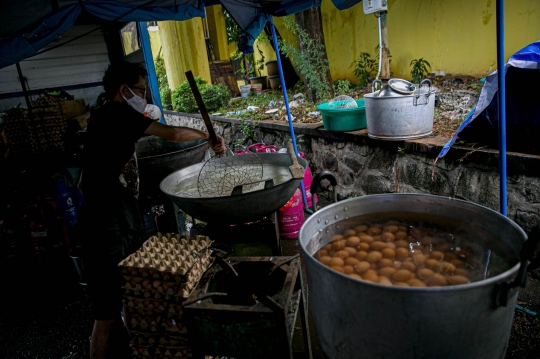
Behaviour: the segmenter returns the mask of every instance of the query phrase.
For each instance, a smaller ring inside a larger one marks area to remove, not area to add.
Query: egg
[[[347,246],[355,246],[359,244],[360,242],[360,238],[354,235],[347,238],[346,241]]]
[[[359,280],[363,280],[362,276],[359,275],[355,273],[352,273],[348,275],[351,277]]]
[[[353,229],[358,233],[362,232],[366,232],[368,228],[368,226],[364,225],[357,225],[359,226],[355,226]]]
[[[370,269],[376,270],[378,267],[377,263],[370,263]]]
[[[420,238],[420,243],[424,245],[430,245],[434,243],[436,241],[431,237],[427,236]]]
[[[370,270],[370,263],[366,261],[361,261],[355,265],[354,266],[355,272],[359,274],[362,274],[369,270]]]
[[[440,251],[432,251],[430,254],[430,258],[434,259],[438,261],[443,259],[444,257],[444,253]]]
[[[367,271],[361,276],[365,279],[363,280],[368,280],[373,282],[376,283],[379,281],[379,277],[375,271],[370,269],[370,270]]]
[[[426,268],[434,269],[438,267],[439,267],[439,261],[431,258],[425,261],[424,264]]]
[[[397,225],[396,225],[391,224],[384,227],[383,228],[383,233],[394,233],[398,231],[398,229]]]
[[[347,258],[348,258],[350,254],[349,253],[348,251],[344,250],[338,250],[340,251],[336,251],[334,257]]]
[[[450,251],[452,247],[450,243],[446,242],[440,242],[442,243],[438,243],[435,247],[438,251],[445,252]]]
[[[331,266],[330,268],[338,272],[345,274],[344,268],[341,266]]]
[[[357,252],[357,250],[355,248],[351,247],[345,247],[343,250],[347,251],[349,254],[349,256],[354,256]]]
[[[374,240],[375,241],[381,241],[381,235],[374,235],[372,236]]]
[[[349,257],[344,260],[345,265],[349,265],[353,266],[360,262],[358,259],[351,257]]]
[[[389,286],[393,286],[393,284],[390,280],[389,278],[382,276],[379,277],[379,281],[378,283],[382,285]]]
[[[371,235],[377,235],[381,233],[382,232],[381,228],[372,226],[369,229],[368,227],[367,233]]]
[[[449,274],[454,272],[456,268],[452,263],[444,261],[442,261],[439,268],[440,272],[445,274]]]
[[[394,259],[396,255],[396,251],[393,249],[389,248],[385,248],[381,250],[381,253],[384,259],[385,258]]]
[[[409,279],[411,280],[407,281],[407,284],[412,287],[427,287],[427,285],[425,283],[418,279]]]
[[[344,273],[346,274],[350,274],[354,273],[354,267],[351,265],[345,265],[344,267],[343,265]]]
[[[377,251],[381,251],[382,249],[387,248],[385,243],[384,242],[376,241],[377,242],[372,242],[370,245],[370,249]]]
[[[333,235],[331,238],[332,243],[334,241],[338,241],[343,239],[344,237],[344,236],[340,234],[335,234],[337,235]]]
[[[425,280],[433,276],[435,272],[432,270],[428,268],[421,268],[417,270],[417,275],[419,279]]]
[[[395,250],[397,248],[394,242],[387,242],[386,244],[387,248],[393,249]]]
[[[360,261],[361,261],[365,260],[368,254],[366,251],[359,251],[359,253],[358,251],[354,257]]]
[[[398,269],[392,276],[392,278],[397,282],[405,282],[411,278],[411,273],[409,270],[403,269]]]
[[[400,230],[394,233],[393,232],[395,240],[407,239],[409,236],[407,232],[405,231]]]
[[[459,268],[464,267],[465,263],[461,260],[457,259],[452,259],[451,262],[455,267]]]
[[[409,248],[409,242],[403,239],[401,239],[394,242],[397,248]]]
[[[414,253],[412,256],[412,261],[418,266],[419,266],[423,265],[426,259],[426,255],[417,253]]]
[[[332,249],[336,250],[343,249],[345,247],[346,241],[347,240],[337,240],[339,241],[332,242]]]
[[[368,251],[370,247],[369,244],[370,243],[359,243],[357,247],[359,251]]]
[[[454,272],[455,275],[459,275],[467,277],[471,276],[470,275],[470,271],[464,268],[456,268]]]
[[[396,257],[401,260],[403,260],[409,256],[409,251],[407,249],[403,248],[397,248],[396,251]]]
[[[355,236],[356,235],[356,231],[352,229],[348,229],[344,231],[343,236],[346,238],[351,236]]]
[[[391,259],[387,258],[383,258],[379,260],[377,264],[379,268],[391,267],[393,268],[394,261]]]
[[[379,261],[382,257],[382,256],[381,252],[377,251],[373,251],[367,254],[366,261],[371,263],[375,263]]]
[[[344,264],[344,260],[342,258],[338,257],[332,257],[329,263],[330,266],[343,266]]]
[[[362,235],[359,237],[361,242],[365,243],[369,243],[368,244],[374,241],[373,237],[368,235]]]
[[[332,248],[331,243],[328,244],[323,247],[324,250],[328,251],[328,252],[332,250]]]
[[[322,264],[326,265],[330,265],[330,261],[332,260],[332,257],[326,256],[324,256],[319,259],[319,260]]]
[[[384,276],[389,278],[393,277],[392,276],[396,271],[396,269],[392,267],[384,267],[379,270],[379,275]]]
[[[404,269],[405,269],[411,272],[415,272],[416,270],[416,265],[411,261],[404,261],[402,264],[401,268]]]
[[[447,276],[446,279],[450,285],[458,285],[470,283],[470,279],[462,275],[449,275],[451,276]]]
[[[447,283],[447,281],[445,277],[439,273],[434,273],[433,276],[432,276],[426,280],[426,284],[429,286],[445,286]]]
[[[326,256],[328,255],[328,251],[323,249],[322,249],[318,251],[317,254],[317,258],[324,257],[322,256]]]
[[[381,234],[381,240],[384,242],[393,242],[395,240],[395,236],[390,232],[385,232]]]

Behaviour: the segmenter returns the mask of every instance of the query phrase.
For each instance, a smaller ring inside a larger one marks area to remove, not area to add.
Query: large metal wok
[[[205,140],[199,140],[181,143],[174,143],[156,136],[148,136],[140,139],[136,144],[136,149],[141,187],[142,193],[158,191],[159,185],[163,178],[177,170],[202,161],[203,160],[205,151],[208,147],[208,142]]]
[[[196,193],[199,174],[204,163],[195,164],[170,174],[161,182],[160,187],[182,211],[202,221],[216,223],[239,224],[257,220],[266,215],[273,213],[283,206],[293,195],[300,183],[301,179],[293,179],[290,173],[291,160],[288,154],[272,153],[257,153],[263,164],[262,189],[234,194],[229,196],[205,198],[195,195],[189,196],[187,192]],[[250,155],[235,156],[233,163],[241,166],[243,162],[247,161]],[[307,167],[307,161],[297,156],[299,164],[305,168]]]

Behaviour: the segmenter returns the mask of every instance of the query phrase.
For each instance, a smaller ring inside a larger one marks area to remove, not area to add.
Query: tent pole
[[[30,111],[32,110],[31,101],[30,102],[29,92],[26,86],[24,76],[23,76],[21,67],[19,62],[16,63],[16,68],[18,73],[20,84],[21,84],[26,103],[27,107]]]
[[[498,124],[499,142],[499,162],[500,184],[500,213],[507,216],[507,174],[506,151],[506,103],[505,78],[504,33],[504,0],[497,0],[496,7],[497,51],[497,65],[498,89],[497,93],[498,99],[498,108],[499,120]]]
[[[154,64],[148,31],[146,22],[137,22],[137,26],[141,44],[140,43],[143,54],[146,68],[148,73],[148,77],[149,83],[151,90],[153,103],[159,107],[162,115],[160,121],[161,123],[165,123],[164,116],[163,107],[161,101],[158,82]]]
[[[296,155],[298,156],[299,154],[296,142],[292,118],[290,110],[288,97],[287,90],[283,73],[282,65],[279,50],[275,28],[272,17],[270,17],[270,24],[272,35],[274,47],[276,54],[277,61],[279,72],[281,85],[288,118],[289,127],[291,138]],[[300,181],[300,184],[303,198],[304,206],[304,210],[308,212],[308,213],[312,213],[308,206],[306,192],[303,181]]]

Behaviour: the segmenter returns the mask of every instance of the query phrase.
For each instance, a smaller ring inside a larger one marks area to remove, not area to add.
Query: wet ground
[[[89,342],[93,322],[88,298],[81,286],[77,284],[76,276],[68,260],[60,260],[58,265],[47,268],[40,266],[21,268],[17,271],[11,271],[3,267],[0,273],[2,304],[0,308],[0,358],[36,358],[87,359]],[[529,276],[527,287],[520,291],[518,304],[524,309],[516,309],[510,341],[505,359],[535,359],[539,357],[540,349],[540,316],[531,314],[540,312],[540,280]],[[312,320],[310,319],[313,359],[325,359],[318,342]],[[282,245],[284,255],[291,255],[302,252],[295,240],[283,240]],[[298,322],[293,341],[294,347],[298,352],[303,350],[302,333]]]

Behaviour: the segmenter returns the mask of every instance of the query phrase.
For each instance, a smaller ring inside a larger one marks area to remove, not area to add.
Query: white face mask
[[[144,99],[135,94],[129,87],[127,87],[129,91],[134,95],[131,99],[128,99],[122,95],[122,97],[127,103],[130,106],[137,111],[141,113],[143,113],[144,112],[147,105],[147,103],[146,99]]]

